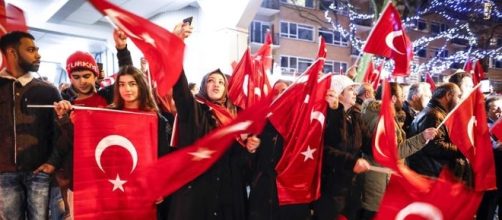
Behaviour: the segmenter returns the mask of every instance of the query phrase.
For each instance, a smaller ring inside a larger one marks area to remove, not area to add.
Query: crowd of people
[[[120,70],[116,73],[113,85],[99,87],[98,78],[102,75],[95,60],[89,53],[77,51],[67,58],[66,68],[71,84],[60,91],[49,83],[32,76],[31,72],[36,72],[40,64],[40,55],[33,36],[25,32],[11,32],[0,38],[0,48],[5,57],[6,68],[0,74],[0,219],[72,219],[73,183],[73,127],[72,106],[100,107],[126,111],[155,113],[158,117],[158,158],[190,145],[216,128],[226,125],[237,115],[239,110],[228,97],[229,79],[219,69],[204,75],[198,90],[194,83],[189,83],[183,71],[169,95],[162,96],[149,86],[145,65],[134,67],[127,46],[127,38],[123,32],[116,30],[114,36]],[[375,91],[372,84],[356,83],[349,76],[333,74],[331,86],[326,95],[328,104],[324,132],[324,143],[321,174],[321,194],[318,200],[304,204],[279,205],[277,194],[275,168],[283,153],[284,139],[272,124],[268,123],[262,133],[239,138],[217,162],[201,175],[164,199],[157,205],[158,219],[289,219],[335,220],[343,216],[347,219],[371,219],[376,215],[391,174],[371,171],[370,166],[380,166],[373,156],[372,141],[381,107],[381,87]],[[399,156],[414,172],[431,177],[438,177],[443,166],[449,168],[458,180],[468,186],[473,186],[473,174],[468,160],[451,141],[445,126],[438,127],[446,116],[473,87],[472,78],[466,72],[458,72],[450,77],[450,82],[440,84],[433,92],[428,84],[421,82],[410,85],[390,84],[392,99],[396,115],[395,122]],[[502,198],[497,190],[486,193],[476,219],[493,219]],[[486,98],[487,123],[491,126],[502,114],[502,102],[497,96]],[[189,36],[192,30],[189,24],[179,24],[173,32],[182,39]],[[272,86],[276,95],[284,91],[292,82],[280,79]],[[495,161],[500,168],[501,142],[492,138]],[[27,104],[54,105],[54,109],[42,108],[28,108]]]

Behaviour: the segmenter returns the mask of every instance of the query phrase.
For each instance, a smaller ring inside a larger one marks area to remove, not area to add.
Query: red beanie
[[[78,51],[76,51],[76,52],[69,56],[66,63],[66,70],[70,78],[71,78],[71,74],[74,70],[79,69],[86,69],[91,71],[96,75],[94,76],[99,76],[99,70],[95,60],[91,54],[86,52]]]

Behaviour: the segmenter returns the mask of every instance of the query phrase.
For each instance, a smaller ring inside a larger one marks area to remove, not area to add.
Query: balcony
[[[455,38],[450,41],[453,46],[462,47],[468,46],[469,44],[468,40],[457,38]]]
[[[261,46],[264,42],[265,38],[264,37],[265,34],[264,34],[261,36],[256,36],[252,34],[250,34],[250,43],[253,44]],[[272,41],[274,47],[278,47],[280,44],[280,38],[279,33],[273,33],[272,36]]]
[[[280,1],[278,0],[263,0],[261,6],[261,7],[271,9],[279,10],[280,6]]]
[[[258,15],[268,16],[272,16],[277,14],[279,13],[280,5],[280,1],[278,0],[263,0],[260,8],[258,9],[257,14]]]

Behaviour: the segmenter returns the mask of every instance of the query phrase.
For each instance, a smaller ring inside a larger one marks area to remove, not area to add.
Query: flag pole
[[[148,115],[152,115],[152,113],[142,112],[136,112],[119,110],[104,108],[92,107],[80,106],[72,105],[72,110],[95,110],[99,111],[118,112],[135,114]],[[27,107],[30,108],[54,108],[54,105],[42,105],[32,104],[28,104]]]

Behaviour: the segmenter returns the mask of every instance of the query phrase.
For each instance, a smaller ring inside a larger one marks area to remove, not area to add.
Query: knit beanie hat
[[[76,52],[69,56],[66,63],[66,70],[70,78],[71,78],[71,73],[76,70],[79,69],[84,69],[92,71],[95,75],[95,76],[99,76],[99,70],[96,62],[92,55],[89,53],[80,51],[76,51]]]

